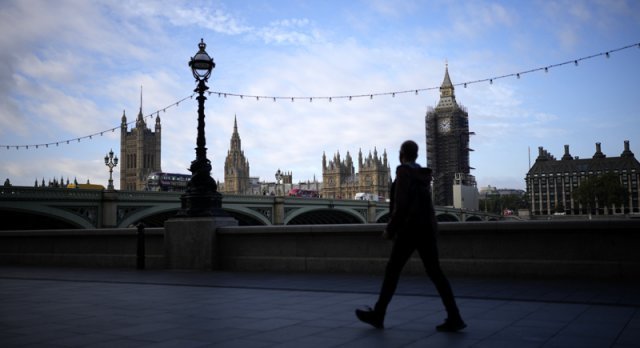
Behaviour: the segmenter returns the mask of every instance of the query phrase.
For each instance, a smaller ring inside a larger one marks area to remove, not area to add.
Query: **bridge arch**
[[[226,212],[238,221],[238,226],[257,225],[272,225],[271,221],[265,216],[259,213],[254,210],[243,207],[237,206],[232,207],[234,208],[224,208],[225,213]]]
[[[45,206],[31,207],[28,209],[21,209],[12,207],[0,206],[0,220],[4,229],[18,230],[33,229],[54,229],[58,228],[65,229],[91,229],[96,227],[92,223],[85,218],[76,214],[60,209]]]
[[[316,208],[306,207],[297,210],[285,218],[284,223],[286,225],[320,224],[355,224],[366,223],[365,219],[354,211],[349,209],[333,208]]]
[[[166,206],[164,207],[150,207],[130,215],[125,218],[119,223],[119,227],[127,227],[142,222],[149,227],[163,227],[165,221],[176,216],[180,209],[173,206]],[[251,225],[269,225],[270,221],[263,216],[250,209],[235,207],[233,208],[224,208],[224,211],[233,217],[238,221],[240,226]]]
[[[465,220],[466,222],[479,221],[483,221],[482,218],[476,215],[470,215],[472,216],[468,216]]]
[[[390,217],[390,211],[387,209],[386,209],[376,213],[375,220],[376,223],[386,223],[389,221]]]
[[[148,227],[162,227],[163,225],[159,225],[160,219],[162,223],[167,219],[173,217],[179,211],[174,204],[169,205],[163,204],[154,206],[143,206],[138,210],[130,214],[123,217],[117,224],[119,228],[125,228],[138,223],[139,222],[144,222],[150,226]]]
[[[460,221],[458,217],[452,214],[448,213],[443,213],[435,215],[438,222],[456,222]]]

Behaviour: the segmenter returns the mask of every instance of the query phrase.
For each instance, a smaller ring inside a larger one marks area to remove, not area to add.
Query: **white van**
[[[356,193],[355,197],[353,198],[356,200],[379,201],[377,196],[373,194],[360,192],[361,193]]]

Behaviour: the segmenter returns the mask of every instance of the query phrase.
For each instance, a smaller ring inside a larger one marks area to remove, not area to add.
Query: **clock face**
[[[448,119],[443,119],[438,122],[438,124],[439,130],[442,132],[446,132],[450,131],[451,125],[450,120]]]

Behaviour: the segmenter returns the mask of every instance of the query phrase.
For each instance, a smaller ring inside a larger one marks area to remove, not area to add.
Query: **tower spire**
[[[445,75],[442,83],[440,87],[440,99],[438,103],[437,107],[444,108],[456,107],[457,105],[455,98],[454,89],[455,89],[451,81],[448,70],[448,61],[445,64]]]
[[[234,133],[237,133],[237,116],[238,115],[234,114]]]
[[[442,84],[440,88],[441,90],[444,88],[449,88],[453,89],[454,88],[449,75],[448,68],[448,61],[446,61],[445,64],[445,76]]]
[[[142,100],[143,102],[142,96],[143,88],[141,84],[140,95],[140,106],[139,113],[136,120],[136,127],[138,127],[142,128],[146,127],[146,124],[143,117],[142,106]]]

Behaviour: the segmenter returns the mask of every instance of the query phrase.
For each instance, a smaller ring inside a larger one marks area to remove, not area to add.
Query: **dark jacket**
[[[431,197],[431,192],[430,185],[432,178],[430,168],[422,168],[415,164],[402,164],[396,168],[396,177],[391,187],[390,198],[390,206],[391,216],[387,226],[387,233],[392,237],[407,233],[411,234],[432,233],[436,233],[437,226],[434,209]]]

